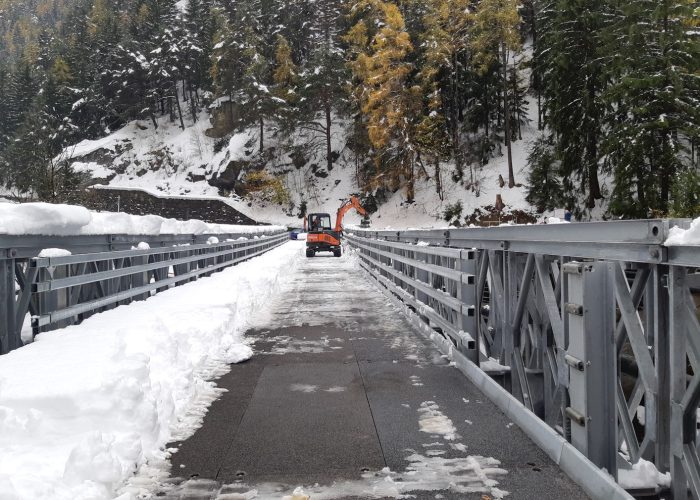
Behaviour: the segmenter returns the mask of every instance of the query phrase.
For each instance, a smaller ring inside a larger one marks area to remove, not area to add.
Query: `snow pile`
[[[200,425],[206,408],[219,394],[211,378],[226,371],[227,365],[248,359],[253,353],[242,336],[252,318],[263,313],[302,257],[300,245],[289,243],[255,259],[193,283],[172,289],[149,299],[93,316],[80,325],[38,335],[36,342],[0,357],[0,499],[96,500],[114,498],[127,479],[139,470],[143,471],[167,458],[166,443],[186,438]]]
[[[110,234],[149,235],[174,234],[207,234],[240,233],[251,234],[262,233],[272,230],[284,230],[282,226],[250,226],[214,224],[196,220],[182,221],[160,217],[155,215],[139,216],[124,213],[92,212],[80,206],[40,203],[8,204],[2,203],[0,207],[0,234],[25,235],[31,234],[52,235],[87,235]]]
[[[91,214],[86,208],[78,206],[62,205],[55,205],[44,203],[28,203],[24,204],[0,204],[0,234],[48,234],[52,235],[67,234],[79,234],[80,229],[91,222]]]
[[[55,248],[47,248],[40,251],[38,257],[43,258],[48,258],[63,257],[72,255],[71,252],[65,249]]]
[[[659,486],[669,487],[671,483],[671,477],[670,473],[663,474],[658,471],[653,463],[641,458],[637,463],[633,464],[631,469],[620,468],[618,475],[618,482],[624,489],[632,489],[655,488]]]
[[[675,226],[669,230],[669,236],[665,242],[666,246],[696,245],[700,245],[700,217],[692,221],[688,229],[682,229],[677,226]]]

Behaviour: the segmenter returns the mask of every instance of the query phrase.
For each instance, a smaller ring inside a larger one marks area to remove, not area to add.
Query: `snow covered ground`
[[[285,229],[281,226],[251,226],[216,224],[208,223],[198,220],[180,221],[173,219],[166,219],[155,215],[137,216],[123,213],[95,212],[80,206],[40,203],[26,203],[22,204],[2,203],[0,207],[0,234],[23,235],[33,234],[50,235],[85,235],[108,234],[150,235],[173,234],[217,234],[232,233],[255,234]]]
[[[226,372],[228,364],[247,360],[253,353],[242,336],[250,321],[265,311],[302,257],[302,243],[291,242],[255,259],[196,282],[161,293],[144,302],[138,302],[91,317],[82,324],[39,335],[35,342],[0,358],[0,496],[4,500],[95,500],[115,498],[132,499],[167,467],[167,443],[188,437],[200,424],[207,407],[220,394],[211,378]]]

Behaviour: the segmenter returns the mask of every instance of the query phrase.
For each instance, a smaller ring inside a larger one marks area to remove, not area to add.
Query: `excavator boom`
[[[348,211],[354,208],[359,214],[363,216],[367,216],[367,212],[361,204],[359,200],[356,196],[352,196],[350,200],[344,202],[338,210],[336,219],[335,230],[337,232],[342,232],[342,222],[345,215]]]

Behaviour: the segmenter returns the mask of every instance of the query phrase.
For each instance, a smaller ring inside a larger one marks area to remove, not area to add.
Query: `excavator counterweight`
[[[346,200],[340,207],[337,212],[335,226],[331,226],[331,219],[329,214],[325,213],[312,213],[307,216],[304,221],[304,228],[307,232],[306,256],[311,257],[315,256],[316,252],[328,251],[333,253],[336,257],[340,257],[342,252],[341,247],[341,242],[343,229],[342,222],[345,215],[349,210],[354,209],[361,215],[365,217],[364,223],[367,219],[367,212],[362,206],[359,200],[356,196],[352,196],[350,200]]]

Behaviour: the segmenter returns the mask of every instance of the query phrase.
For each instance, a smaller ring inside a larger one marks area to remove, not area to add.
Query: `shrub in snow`
[[[681,173],[677,176],[672,189],[672,200],[671,215],[674,217],[695,217],[700,216],[700,173],[692,168]]]
[[[551,139],[543,135],[535,141],[529,153],[527,160],[531,170],[528,179],[528,193],[526,197],[527,202],[535,206],[538,212],[552,211],[564,204],[562,183],[559,178],[559,163]]]
[[[448,204],[443,213],[443,219],[452,225],[459,226],[462,213],[463,209],[463,205],[461,201],[458,201],[452,204]]]

